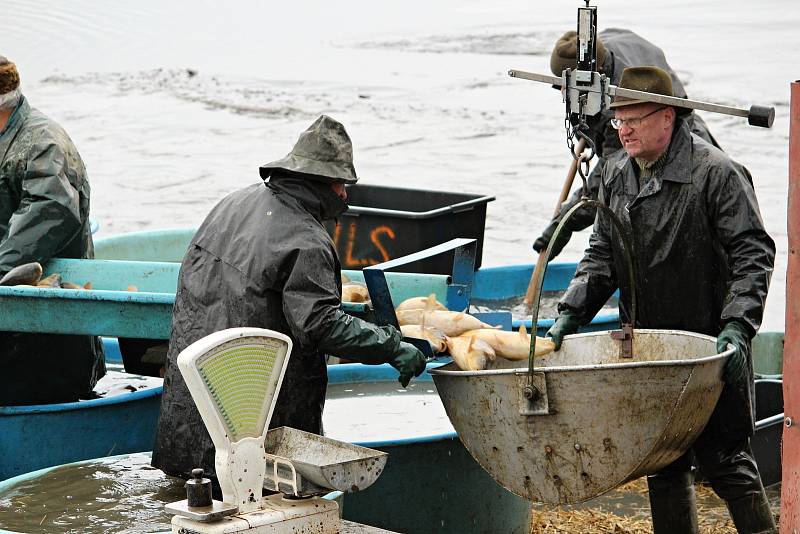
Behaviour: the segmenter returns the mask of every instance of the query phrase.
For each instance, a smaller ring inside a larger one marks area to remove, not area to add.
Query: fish
[[[397,318],[400,326],[412,324],[423,324],[437,328],[450,337],[455,337],[469,330],[474,330],[484,328],[495,328],[491,325],[487,324],[472,316],[463,312],[448,311],[436,310],[426,311],[422,309],[414,309],[397,312]]]
[[[53,273],[48,276],[42,279],[37,283],[37,287],[41,287],[60,288],[62,280],[61,274],[57,273]]]
[[[91,281],[87,281],[83,286],[83,289],[90,290],[93,288],[93,285]]]
[[[31,262],[14,267],[0,279],[0,286],[31,285],[36,286],[42,276],[43,270],[41,264],[37,262]]]
[[[342,302],[361,303],[370,301],[370,296],[367,287],[363,284],[351,282],[342,286]]]
[[[512,361],[526,360],[529,356],[531,339],[524,325],[521,325],[518,332],[505,331],[494,329],[480,329],[463,332],[462,337],[474,336],[479,339],[486,341],[494,350],[497,355]],[[535,357],[543,356],[553,351],[555,347],[552,339],[537,337],[535,351]]]
[[[429,311],[435,310],[448,311],[446,307],[436,299],[435,293],[431,293],[428,297],[413,297],[405,300],[396,307],[396,312],[417,309],[423,309]]]
[[[130,292],[138,292],[139,290],[137,286],[133,285],[129,285],[127,288],[127,291]]]
[[[343,285],[351,282],[350,278],[346,275],[343,273],[341,273],[341,282]]]
[[[60,287],[63,289],[84,289],[83,286],[70,282],[62,282]]]
[[[432,352],[437,354],[444,352],[447,348],[446,340],[447,336],[440,330],[434,327],[408,324],[400,327],[402,333],[404,337],[410,337],[427,340],[431,346]]]
[[[447,337],[447,345],[448,351],[456,365],[463,371],[474,371],[483,370],[488,367],[490,362],[495,360],[496,354],[493,348],[483,340],[473,336]]]

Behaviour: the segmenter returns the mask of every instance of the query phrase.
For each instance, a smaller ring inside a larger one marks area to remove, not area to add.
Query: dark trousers
[[[705,431],[686,454],[659,472],[648,477],[654,533],[687,534],[697,532],[697,523],[692,466],[694,461],[717,495],[725,501],[739,532],[773,532],[774,525],[758,471],[750,446],[749,438],[730,439]]]

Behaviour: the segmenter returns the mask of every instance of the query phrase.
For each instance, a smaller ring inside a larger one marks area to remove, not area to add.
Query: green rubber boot
[[[744,497],[726,502],[730,515],[739,534],[777,534],[778,532],[770,506],[763,488],[759,494]]]
[[[658,475],[648,477],[649,497],[654,534],[698,534],[699,530],[696,509],[696,500],[693,482],[693,477],[689,471],[670,476]]]

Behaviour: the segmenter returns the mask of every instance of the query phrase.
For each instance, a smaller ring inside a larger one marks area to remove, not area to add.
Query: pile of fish
[[[366,285],[362,283],[352,281],[344,274],[341,275],[342,285],[342,294],[341,301],[351,303],[370,303],[370,296]]]
[[[83,289],[87,290],[92,289],[92,283],[88,282],[83,285],[79,285],[68,281],[62,281],[62,276],[58,273],[53,273],[42,279],[43,269],[40,263],[36,262],[31,262],[16,267],[12,269],[4,276],[0,280],[0,286],[12,286],[35,287],[52,288],[75,289]]]
[[[513,361],[526,360],[529,355],[531,339],[523,324],[518,332],[502,331],[497,327],[487,324],[464,312],[451,311],[435,299],[435,293],[425,297],[416,297],[405,300],[395,310],[403,336],[424,339],[429,342],[434,353],[448,352],[460,369],[466,371],[485,370],[498,356]],[[543,356],[555,350],[551,339],[537,337],[535,356]]]

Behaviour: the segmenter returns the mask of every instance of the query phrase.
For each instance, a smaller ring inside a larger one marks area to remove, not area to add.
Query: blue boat
[[[327,418],[326,426],[335,427],[328,434],[337,439],[344,433],[353,443],[388,452],[388,462],[378,481],[365,491],[343,495],[343,518],[401,532],[454,532],[526,534],[529,530],[531,504],[500,487],[467,452],[450,425],[436,395],[431,376],[427,372],[415,379],[416,388],[408,392],[398,391],[396,371],[387,365],[369,366],[357,364],[343,364],[328,367],[329,385],[342,391],[364,384],[384,384],[383,389],[369,398],[354,421],[346,403],[335,408],[335,400],[329,399],[328,412],[338,411],[342,425],[337,425]],[[425,392],[429,409],[438,407],[444,419],[442,423],[434,422],[421,432],[414,415],[398,416],[391,421],[379,414],[397,405],[379,406],[385,396],[420,395]],[[48,473],[40,471],[0,482],[0,496],[14,490],[15,486]],[[418,501],[421,494],[425,504],[410,514],[395,510],[388,503]],[[363,430],[363,422],[372,422],[369,429]],[[351,398],[356,400],[360,392],[354,391]],[[105,452],[88,458],[106,456]],[[72,463],[72,458],[58,463]]]
[[[117,454],[152,450],[159,409],[162,388],[158,387],[119,394],[111,397],[59,404],[0,407],[0,456],[0,481],[38,469],[75,461]]]
[[[98,240],[99,258],[118,254],[123,244],[147,261],[130,261],[130,255],[126,259],[54,260],[45,266],[45,273],[60,272],[65,279],[81,283],[92,280],[93,290],[74,290],[27,287],[0,287],[0,330],[96,335],[161,340],[168,339],[179,265],[176,261],[159,262],[154,259],[179,260],[193,230],[138,233],[158,237],[149,241],[159,246],[135,247],[131,243],[143,241],[130,236],[113,238],[117,248],[106,247],[105,240]],[[0,452],[3,456],[0,480],[41,467],[118,453],[143,451],[151,449],[158,410],[160,387],[149,390],[125,393],[116,397],[56,405],[0,408]],[[470,288],[453,282],[451,276],[387,272],[385,277],[392,299],[398,302],[407,297],[435,293],[440,300],[456,309],[462,309],[463,298]],[[504,299],[526,287],[533,266],[481,268],[474,276],[473,297]],[[574,265],[554,264],[548,270],[544,288],[564,287],[574,271]],[[774,337],[760,349],[756,343],[755,354],[782,354],[782,337]],[[616,325],[616,317],[604,317],[590,325],[593,329],[607,329]],[[365,313],[365,304],[347,304],[344,309],[353,314]],[[364,280],[362,271],[349,271],[353,280]],[[539,322],[540,332],[549,325],[545,319]],[[128,285],[137,285],[138,292],[128,291]],[[755,370],[759,371],[761,357],[757,356]],[[62,317],[74,317],[73,321],[62,321]],[[762,366],[774,370],[775,364]]]

